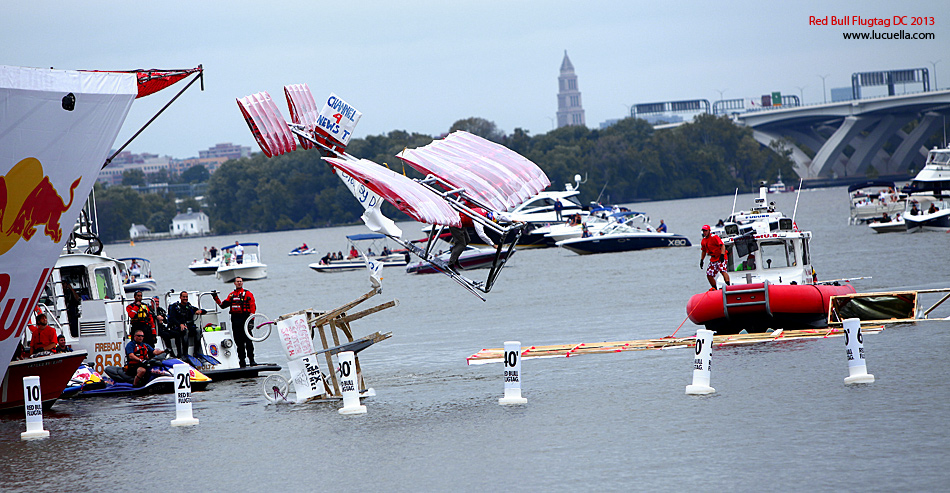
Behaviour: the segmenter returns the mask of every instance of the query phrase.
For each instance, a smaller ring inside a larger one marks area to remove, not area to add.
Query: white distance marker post
[[[186,364],[176,364],[173,366],[175,385],[175,390],[174,395],[176,406],[176,419],[171,421],[171,426],[176,427],[197,425],[200,421],[193,417],[190,376],[190,366]]]
[[[339,367],[338,371],[340,375],[339,382],[343,399],[343,407],[338,412],[345,415],[356,414],[365,414],[367,410],[366,406],[360,404],[355,358],[355,353],[351,351],[339,352]]]
[[[30,440],[48,438],[51,433],[43,428],[43,420],[42,397],[39,376],[28,376],[23,378],[23,390],[26,421],[26,431],[21,433],[21,440]]]
[[[863,336],[860,329],[860,319],[856,318],[852,318],[843,320],[843,325],[845,337],[846,351],[849,369],[849,376],[844,379],[844,384],[872,383],[875,379],[873,375],[867,373],[865,354],[863,344]]]
[[[703,329],[697,329],[692,384],[687,386],[685,391],[687,395],[702,395],[714,393],[715,389],[710,386],[711,364],[711,352],[712,348],[714,331]]]
[[[498,400],[500,405],[511,405],[526,404],[527,399],[522,397],[521,392],[521,345],[520,341],[506,341],[504,344],[504,397]]]

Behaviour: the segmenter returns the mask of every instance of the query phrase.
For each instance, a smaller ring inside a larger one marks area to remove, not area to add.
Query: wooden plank
[[[342,319],[345,323],[349,324],[351,322],[385,309],[399,305],[398,304],[398,300],[393,300],[371,308],[367,309],[357,313],[343,317]]]

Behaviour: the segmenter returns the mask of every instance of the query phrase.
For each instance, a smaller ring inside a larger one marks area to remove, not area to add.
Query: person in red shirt
[[[717,273],[721,272],[726,285],[730,285],[730,279],[726,267],[727,251],[721,239],[716,235],[711,233],[709,225],[703,225],[702,230],[701,255],[700,266],[702,269],[707,253],[710,258],[710,262],[706,272],[708,281],[711,286],[710,290],[716,290],[716,282],[715,278]]]
[[[57,333],[55,329],[48,325],[47,315],[41,313],[36,316],[36,324],[29,327],[31,334],[30,351],[33,356],[40,352],[52,350],[57,344]]]
[[[153,346],[156,344],[156,336],[154,316],[151,309],[147,304],[143,303],[143,295],[141,291],[134,292],[134,301],[125,308],[130,321],[130,333],[134,333],[135,329],[142,329],[145,336],[145,342]]]
[[[245,356],[251,366],[256,366],[253,343],[247,336],[245,326],[249,317],[256,312],[256,303],[253,294],[243,288],[243,279],[237,276],[234,280],[235,288],[224,301],[219,300],[217,292],[212,293],[214,301],[222,308],[230,307],[230,318],[232,326],[232,335],[237,346],[240,367],[246,367]]]

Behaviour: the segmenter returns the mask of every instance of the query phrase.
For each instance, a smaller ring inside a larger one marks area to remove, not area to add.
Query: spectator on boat
[[[592,235],[589,230],[587,225],[586,223],[582,225],[582,238],[588,238],[592,236]]]
[[[155,348],[144,341],[145,333],[142,329],[137,329],[133,331],[133,339],[126,345],[125,350],[127,361],[125,368],[126,375],[134,378],[133,383],[133,387],[139,387],[148,382],[148,368],[145,363],[152,357],[163,353],[163,351]]]
[[[155,326],[154,317],[151,309],[147,304],[143,303],[143,295],[141,291],[136,291],[133,296],[135,300],[125,308],[129,317],[131,329],[133,332],[137,329],[142,329],[146,335],[145,342],[154,345],[157,340],[155,330]]]
[[[229,249],[224,251],[223,257],[224,265],[230,265],[230,263],[232,255],[232,251]]]
[[[353,259],[359,256],[359,253],[355,246],[351,246],[351,248],[349,252],[349,257],[348,255],[347,259]]]
[[[239,241],[235,241],[234,253],[236,262],[238,264],[243,264],[244,252],[244,247],[240,245]]]
[[[882,215],[880,222],[885,223],[889,222],[892,220],[891,219],[887,213],[888,212],[883,212]]]
[[[169,306],[168,313],[168,318],[169,330],[176,343],[177,349],[176,357],[183,358],[188,354],[188,344],[189,338],[194,338],[194,353],[196,357],[202,353],[200,346],[200,336],[196,322],[196,315],[208,313],[204,310],[196,307],[189,302],[189,295],[187,291],[180,292],[180,300]]]
[[[68,323],[71,335],[74,337],[79,337],[79,320],[80,314],[81,298],[72,286],[70,281],[64,279],[62,283],[64,294],[64,299]]]
[[[375,256],[375,254],[372,249],[371,247],[367,249],[367,255],[371,257],[374,256]]]
[[[60,334],[57,338],[57,343],[52,352],[59,353],[66,353],[74,351],[71,346],[66,344],[64,335]]]
[[[320,263],[324,265],[328,265],[332,259],[332,253],[328,252],[325,256],[321,258]]]
[[[706,270],[707,280],[711,286],[710,291],[716,290],[716,275],[721,272],[726,285],[730,285],[730,279],[726,267],[726,249],[722,241],[718,236],[711,233],[709,224],[702,227],[701,258],[699,267],[703,268],[705,257],[709,254],[710,262]]]
[[[210,252],[207,246],[205,246],[204,249],[203,256],[203,260],[207,261],[211,259]]]
[[[556,219],[559,223],[560,222],[562,221],[563,203],[559,200],[561,199],[556,199],[554,205],[554,210],[556,215]]]
[[[129,268],[130,281],[134,283],[141,274],[141,270],[139,265],[136,260],[133,260]]]
[[[336,259],[339,260],[343,260],[344,258],[342,251],[338,251],[336,255]]]
[[[667,227],[663,219],[661,219],[660,223],[661,224],[657,227],[656,232],[661,233],[666,233],[667,231]]]
[[[719,219],[716,225],[718,228],[724,227],[724,223],[723,219]],[[708,227],[708,226],[709,225],[705,226]]]
[[[235,288],[224,301],[219,300],[216,292],[211,293],[215,301],[221,309],[230,307],[230,318],[232,329],[232,334],[236,343],[240,367],[246,367],[245,355],[250,366],[256,366],[253,343],[247,336],[245,326],[249,317],[256,312],[256,303],[253,294],[243,288],[243,279],[237,276],[234,280]]]
[[[383,256],[387,256],[391,254],[392,253],[388,246],[384,246],[382,251],[381,254]]]
[[[35,356],[39,353],[50,351],[57,345],[57,334],[55,329],[48,325],[47,314],[41,313],[36,316],[36,324],[29,327],[31,333],[30,350],[31,354]]]
[[[938,212],[939,210],[939,208],[934,204],[936,203],[931,203],[930,207],[928,210],[928,214],[932,214]]]
[[[212,259],[216,258],[218,251],[215,246],[211,246],[210,251],[209,249],[210,258]]]
[[[160,306],[160,296],[153,296],[152,301],[152,310],[158,336],[162,339],[164,346],[169,354],[172,354],[171,347],[173,336],[168,327],[168,316],[166,310]]]
[[[920,214],[920,210],[918,208],[918,204],[915,200],[912,204],[912,207],[910,211],[910,215],[914,215],[915,216]]]
[[[739,264],[739,265],[736,269],[737,271],[750,270],[755,270],[755,255],[752,251],[745,260]]]

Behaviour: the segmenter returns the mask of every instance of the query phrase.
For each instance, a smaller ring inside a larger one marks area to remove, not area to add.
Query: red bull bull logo
[[[32,157],[21,160],[4,176],[0,177],[0,256],[9,251],[21,238],[29,242],[33,237],[39,227],[43,227],[43,233],[55,243],[62,242],[63,234],[60,218],[72,205],[74,198],[74,192],[83,177],[77,178],[70,186],[68,203],[64,201],[44,172],[40,161]]]

